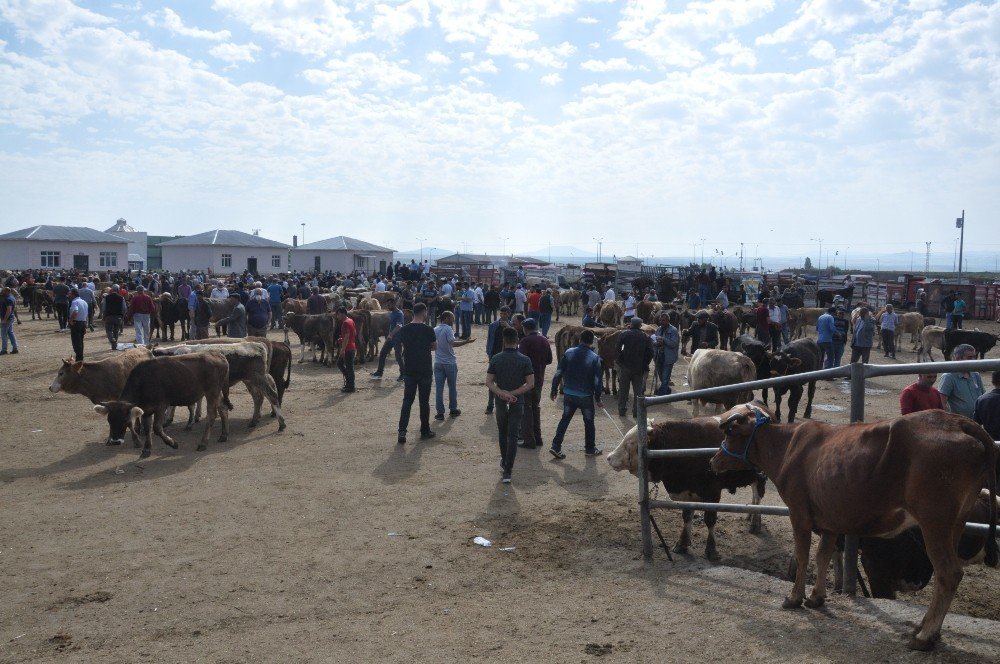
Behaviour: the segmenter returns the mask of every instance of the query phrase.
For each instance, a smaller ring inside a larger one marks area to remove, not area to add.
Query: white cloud
[[[432,51],[425,56],[426,61],[434,65],[445,66],[452,63],[452,59],[440,51]]]
[[[143,19],[151,26],[161,25],[173,34],[196,39],[202,39],[212,41],[227,41],[232,37],[229,30],[214,31],[186,26],[180,16],[170,8],[165,8],[157,12],[147,14]]]
[[[514,64],[514,68],[520,71],[528,71],[531,67],[529,63],[523,62],[518,62]]]
[[[809,55],[817,59],[826,61],[833,60],[836,55],[836,49],[831,43],[825,40],[819,40],[812,45],[808,51]]]
[[[597,18],[589,16],[581,17],[576,19],[578,23],[585,24],[596,24],[600,21]]]
[[[545,75],[540,78],[541,83],[546,85],[553,86],[557,85],[563,81],[562,76],[558,73],[552,73]]]
[[[379,3],[375,8],[376,15],[372,20],[372,30],[375,36],[386,41],[394,41],[415,28],[429,26],[430,8],[427,0],[410,0],[394,6]]]
[[[44,46],[51,46],[61,38],[65,32],[78,26],[102,26],[112,23],[111,19],[89,10],[79,7],[68,0],[3,0],[0,4],[0,18],[14,26],[18,39],[34,41]]]
[[[625,57],[619,58],[612,58],[608,60],[588,60],[581,63],[580,68],[586,71],[597,72],[628,71],[632,71],[636,69]]]
[[[225,43],[214,46],[208,51],[212,56],[229,63],[235,65],[242,63],[253,63],[255,60],[254,54],[262,50],[257,45],[251,42],[246,44]]]
[[[477,54],[473,51],[467,51],[460,54],[460,58],[464,61],[473,61]]]
[[[841,34],[863,24],[885,22],[891,18],[896,0],[850,0],[846,1],[826,0],[805,0],[796,12],[796,18],[771,33],[757,38],[757,44],[779,44],[823,34]]]
[[[224,11],[254,32],[269,38],[280,49],[311,56],[324,56],[360,41],[364,36],[359,26],[348,17],[348,8],[330,0],[214,0],[213,6],[216,10]]]
[[[460,73],[471,73],[469,72],[496,74],[500,71],[492,59],[487,59],[469,67],[463,68]]]
[[[602,46],[600,42],[592,42],[588,44],[588,47],[592,49],[598,49]]]
[[[380,91],[415,85],[422,81],[420,76],[375,53],[353,53],[344,59],[333,59],[327,62],[324,70],[308,69],[303,72],[303,76],[312,83],[333,88],[355,89],[364,85],[369,85]]]
[[[752,49],[744,46],[737,40],[732,39],[714,47],[713,51],[719,55],[729,66],[753,69],[757,66],[757,58]]]

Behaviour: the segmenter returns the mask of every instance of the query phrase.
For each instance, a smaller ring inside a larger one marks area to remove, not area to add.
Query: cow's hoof
[[[252,429],[256,427],[258,423],[255,421],[251,421],[248,426],[248,428]]]
[[[226,435],[221,435],[218,440],[218,442],[223,443],[228,441],[228,436]]]
[[[140,454],[140,459],[142,459],[150,457],[151,453],[151,451],[144,448]]]
[[[750,534],[760,534],[762,524],[761,520],[760,515],[750,515],[749,522],[750,522],[749,529]]]
[[[286,423],[283,421],[281,421],[279,425],[279,432],[282,431],[284,431],[287,427]]]
[[[806,599],[804,603],[807,608],[816,609],[821,608],[825,603],[825,598],[821,597],[813,598],[811,597]]]
[[[802,603],[802,599],[796,600],[790,598],[785,598],[782,604],[782,609],[797,609],[801,608]]]
[[[688,546],[682,545],[679,543],[672,548],[673,553],[685,554],[689,553],[688,552]]]
[[[117,446],[122,444],[122,441],[110,440],[110,439],[106,441],[106,445],[109,446]]]
[[[714,562],[718,562],[721,558],[716,549],[706,550],[705,554],[705,558],[710,561]]]
[[[300,364],[304,363],[304,360],[299,360],[298,363]]]
[[[270,416],[272,418],[276,418],[276,413],[272,412]]]
[[[923,651],[928,651],[933,649],[935,644],[935,639],[921,639],[914,637],[908,642],[908,648],[912,650]]]
[[[204,451],[207,449],[207,445],[203,444],[199,444],[196,449],[196,451]]]

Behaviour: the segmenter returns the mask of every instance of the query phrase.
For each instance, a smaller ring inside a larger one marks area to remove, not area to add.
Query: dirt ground
[[[132,446],[105,447],[106,424],[85,398],[47,391],[62,358],[70,354],[70,339],[49,320],[18,325],[21,355],[0,357],[0,401],[4,415],[0,444],[0,661],[142,662],[397,661],[681,662],[732,659],[759,661],[993,661],[1000,649],[998,571],[969,567],[951,612],[977,617],[975,636],[958,636],[955,618],[946,619],[942,642],[933,656],[905,650],[907,625],[880,603],[834,596],[825,610],[789,612],[778,608],[789,584],[779,580],[790,554],[791,532],[784,517],[766,517],[761,535],[749,536],[742,516],[720,514],[718,565],[694,555],[641,559],[635,477],[612,471],[604,458],[584,458],[580,418],[570,427],[562,463],[542,451],[520,451],[510,487],[500,484],[495,423],[486,414],[484,327],[475,343],[458,349],[460,417],[433,424],[436,440],[396,445],[395,434],[402,389],[391,364],[385,381],[369,381],[370,364],[359,367],[359,393],[342,395],[340,372],[309,363],[295,366],[284,406],[289,428],[280,435],[273,419],[248,432],[250,401],[243,388],[235,388],[231,440],[196,453],[198,434],[173,428],[181,447],[175,452],[154,439],[152,457],[140,463]],[[872,380],[868,419],[897,413],[897,393],[909,378]],[[839,382],[818,385],[816,418],[847,421],[848,394]],[[598,413],[598,437],[607,453],[621,437],[611,419]],[[558,419],[559,405],[545,401],[542,432],[550,439]],[[657,517],[671,543],[679,531],[680,515],[660,512]],[[102,334],[87,335],[88,359],[107,357]],[[662,408],[659,417],[690,417],[687,404]],[[704,529],[696,526],[693,553],[704,547]],[[927,602],[929,588],[908,598],[908,602]],[[493,541],[489,549],[472,544],[476,535]],[[678,388],[683,382],[684,362],[674,371]],[[915,361],[915,353],[902,352],[899,361]],[[772,486],[766,502],[779,501]]]

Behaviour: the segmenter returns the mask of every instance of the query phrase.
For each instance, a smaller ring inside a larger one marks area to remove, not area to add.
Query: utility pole
[[[598,243],[598,247],[597,262],[600,263],[602,262],[602,251],[603,237],[598,238],[596,237],[592,239]]]
[[[705,263],[704,254],[705,244],[706,238],[702,238],[700,239],[701,245],[701,264],[703,267]]]
[[[932,242],[925,242],[926,247],[925,260],[925,277],[930,273],[930,264],[931,246]]]
[[[306,244],[305,235],[305,226],[306,226],[305,222],[301,222],[302,230],[302,244]]]
[[[743,272],[744,268],[744,242],[741,242],[740,255],[740,271]]]
[[[958,283],[962,284],[962,265],[964,245],[964,229],[965,213],[963,208],[961,217],[956,219],[956,225],[960,230],[959,252],[958,263]]]

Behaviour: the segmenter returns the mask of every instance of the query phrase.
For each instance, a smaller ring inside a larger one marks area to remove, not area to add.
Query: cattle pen
[[[927,363],[913,363],[894,365],[880,365],[853,363],[844,366],[792,375],[714,387],[662,396],[647,396],[637,399],[637,445],[639,488],[639,506],[643,555],[646,560],[651,559],[653,550],[651,509],[693,510],[776,516],[789,516],[788,507],[781,506],[699,502],[650,499],[647,463],[650,459],[707,456],[715,455],[720,448],[694,448],[667,450],[649,450],[648,445],[648,407],[758,389],[792,386],[825,379],[846,378],[850,380],[850,419],[852,423],[864,421],[866,380],[869,378],[927,373]],[[845,546],[843,560],[843,593],[855,596],[857,587],[858,536],[845,532]],[[934,363],[935,372],[1000,371],[1000,359],[986,360],[954,361]],[[965,529],[986,534],[989,526],[968,522]]]

